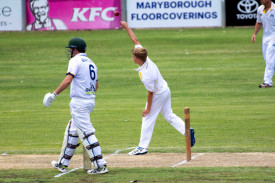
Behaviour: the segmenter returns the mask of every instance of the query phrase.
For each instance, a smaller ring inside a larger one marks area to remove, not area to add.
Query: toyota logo
[[[256,11],[257,11],[258,5],[257,1],[255,0],[241,0],[238,4],[237,6],[238,10],[242,13],[252,13]]]

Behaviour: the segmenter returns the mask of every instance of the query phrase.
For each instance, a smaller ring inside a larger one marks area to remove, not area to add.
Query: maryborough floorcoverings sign
[[[127,0],[127,20],[130,26],[134,28],[145,28],[178,27],[209,27],[213,26],[217,27],[222,26],[222,2],[218,0],[180,0],[176,1],[160,0]]]

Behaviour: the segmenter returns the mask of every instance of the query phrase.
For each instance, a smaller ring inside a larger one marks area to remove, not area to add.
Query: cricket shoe
[[[127,154],[130,155],[142,155],[147,153],[147,149],[146,148],[138,147],[132,151]]]
[[[88,170],[87,173],[90,174],[103,174],[108,173],[108,170],[106,165],[103,166],[103,167],[96,169]]]
[[[190,130],[191,142],[191,147],[193,147],[194,146],[196,141],[195,138],[195,133],[194,129],[191,128]]]
[[[260,83],[259,88],[269,88],[273,86],[266,83],[262,83],[264,84],[261,84]]]
[[[68,167],[61,164],[57,164],[59,163],[55,161],[52,161],[51,164],[54,168],[58,169],[60,172],[65,173],[68,171],[67,168]]]

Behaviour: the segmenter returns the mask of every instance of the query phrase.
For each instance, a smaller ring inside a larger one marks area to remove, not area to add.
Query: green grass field
[[[99,89],[97,93],[96,106],[91,116],[103,153],[112,153],[118,149],[123,149],[138,145],[141,125],[141,114],[146,102],[147,92],[139,79],[138,74],[134,69],[138,67],[131,59],[131,51],[133,45],[125,31],[121,30],[100,30],[96,31],[18,32],[0,32],[0,128],[0,153],[17,154],[59,154],[65,128],[70,118],[69,104],[70,100],[68,89],[58,96],[50,108],[43,107],[42,101],[45,94],[49,92],[53,92],[66,75],[68,63],[64,48],[72,37],[81,37],[86,40],[88,48],[87,54],[95,62],[99,69]],[[250,40],[254,28],[247,28],[233,28],[185,29],[134,30],[142,45],[148,49],[150,58],[157,64],[163,76],[168,83],[172,94],[172,108],[177,115],[183,118],[184,107],[189,106],[191,110],[191,126],[195,129],[197,142],[191,152],[275,152],[275,103],[274,88],[259,89],[258,84],[262,83],[265,64],[262,57],[261,48],[261,31],[254,46]],[[112,169],[108,175],[90,179],[88,175],[75,173],[65,176],[73,182],[91,180],[97,180],[101,182],[129,182],[131,178],[151,182],[155,181],[164,182],[181,182],[185,180],[191,182],[210,182],[214,181],[225,182],[237,181],[246,182],[254,181],[258,182],[275,181],[274,168],[244,168],[184,168],[170,169],[166,168],[154,169]],[[156,124],[152,140],[150,144],[149,152],[185,152],[184,139],[160,114]],[[42,170],[38,172],[34,170],[5,170],[0,172],[0,182],[38,182],[50,182],[54,181],[55,170]],[[154,180],[152,176],[157,173],[161,175]],[[171,177],[166,175],[167,171],[171,171]],[[61,180],[65,182],[67,178],[62,178]],[[139,179],[140,174],[145,178]],[[19,179],[14,175],[21,175]],[[201,176],[196,177],[196,173]]]

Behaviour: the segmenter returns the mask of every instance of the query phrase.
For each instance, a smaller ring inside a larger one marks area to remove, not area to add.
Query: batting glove
[[[47,93],[44,98],[43,100],[43,104],[47,107],[49,107],[54,100],[57,96],[57,94],[53,92],[54,93]]]

